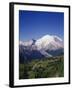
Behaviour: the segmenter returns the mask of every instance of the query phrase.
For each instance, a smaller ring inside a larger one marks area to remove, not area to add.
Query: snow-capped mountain
[[[42,49],[49,50],[54,50],[58,49],[63,48],[63,43],[62,39],[57,36],[47,35],[44,36],[36,41],[35,45],[37,46],[38,50]]]
[[[64,47],[62,39],[60,37],[53,35],[46,35],[42,37],[37,40],[32,39],[32,40],[27,41],[23,42],[24,41],[20,41],[19,46],[19,50],[20,58],[24,59],[25,60],[41,58],[46,57],[50,57],[60,55],[62,52],[63,54],[63,45]]]
[[[26,42],[20,41],[19,44],[25,46],[30,46],[36,43],[34,42],[37,40],[31,39],[33,40],[25,41]]]

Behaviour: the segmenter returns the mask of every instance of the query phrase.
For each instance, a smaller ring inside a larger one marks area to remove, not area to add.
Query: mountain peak
[[[44,39],[51,39],[52,37],[52,35],[45,35],[41,38]]]
[[[46,35],[36,41],[36,47],[37,45],[38,49],[43,49],[41,48],[46,49],[55,49],[62,48],[63,47],[63,43],[61,38],[57,36],[51,35]]]
[[[48,35],[48,34],[44,36],[40,39],[45,39],[52,40],[56,39],[61,41],[63,40],[59,37],[55,35]]]

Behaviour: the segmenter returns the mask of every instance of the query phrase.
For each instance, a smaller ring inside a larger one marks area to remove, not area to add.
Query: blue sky
[[[19,13],[19,39],[23,41],[25,41],[33,39],[37,39],[43,36],[48,34],[51,35],[56,35],[63,39],[64,35],[64,13],[58,12],[46,12],[32,11],[24,11],[20,10]]]

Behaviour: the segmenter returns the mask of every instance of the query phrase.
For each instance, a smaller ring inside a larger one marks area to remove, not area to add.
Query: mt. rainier
[[[36,45],[39,50],[41,49],[50,50],[54,50],[58,49],[63,48],[63,43],[62,39],[56,36],[48,35],[46,35],[36,41],[35,45]]]
[[[37,40],[31,39],[33,40],[25,41],[27,42],[20,41],[19,46],[19,52],[20,60],[22,58],[24,60],[28,60],[31,59],[29,60],[34,59],[39,59],[45,57],[50,57],[59,55],[65,52],[63,52],[64,47],[62,39],[57,36],[53,35],[46,35],[41,38]]]

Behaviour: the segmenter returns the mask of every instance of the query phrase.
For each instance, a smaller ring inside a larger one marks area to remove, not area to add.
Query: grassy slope
[[[32,60],[32,61],[28,63],[22,64],[19,65],[19,79],[25,79],[38,78],[43,78],[56,77],[63,77],[64,75],[64,60],[63,56],[59,56],[57,57],[45,58],[40,60],[36,59],[38,60]]]

